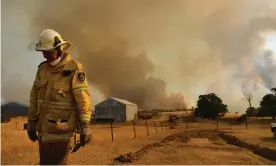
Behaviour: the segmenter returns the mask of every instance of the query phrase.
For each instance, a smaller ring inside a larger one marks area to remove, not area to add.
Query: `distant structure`
[[[95,106],[95,117],[96,121],[102,121],[112,119],[116,122],[124,122],[134,120],[134,119],[137,114],[138,109],[137,105],[126,100],[116,98],[112,97],[110,97],[105,100],[101,102]]]

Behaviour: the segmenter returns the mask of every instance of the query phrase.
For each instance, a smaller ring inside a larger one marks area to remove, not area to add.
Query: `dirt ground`
[[[276,138],[273,137],[272,132],[271,133],[269,129],[265,130],[266,129],[257,129],[251,130],[249,129],[245,131],[233,131],[235,132],[231,134],[233,135],[240,139],[245,141],[247,143],[254,144],[252,145],[257,145],[263,147],[268,147],[271,149],[276,150]],[[276,156],[275,157],[276,159]]]
[[[131,164],[275,164],[276,158],[271,157],[275,152],[276,142],[269,128],[257,125],[250,125],[247,131],[244,126],[231,126],[221,123],[220,126],[220,131],[225,131],[230,135],[242,140],[246,143],[261,147],[266,147],[273,150],[266,156],[261,154],[257,154],[251,149],[230,144],[219,136],[214,137],[214,129],[216,129],[216,122],[208,123],[183,123],[178,125],[177,129],[172,130],[168,128],[157,126],[157,133],[154,125],[149,125],[149,137],[145,126],[136,126],[136,134],[137,138],[134,139],[134,134],[133,127],[119,124],[114,124],[114,142],[111,141],[111,133],[109,125],[93,125],[91,129],[93,133],[93,141],[85,147],[81,148],[75,153],[70,153],[70,164],[122,164],[130,164],[127,162],[120,162],[115,159],[124,154],[140,152],[136,160],[131,160]],[[24,119],[18,119],[6,124],[1,124],[1,164],[6,164],[10,165],[19,164],[39,164],[38,153],[38,148],[37,143],[32,143],[28,138],[26,132],[23,128]],[[194,134],[183,135],[183,131],[197,131],[200,130],[207,130],[212,132],[204,136],[199,137]],[[16,121],[18,121],[16,130]]]
[[[245,164],[275,164],[276,162],[267,159],[255,154],[251,151],[247,149],[236,146],[231,145],[217,135],[215,131],[204,131],[194,131],[184,132],[180,134],[177,134],[164,140],[164,141],[154,144],[134,153],[119,157],[115,159],[115,164],[122,163],[131,163],[137,165],[144,164],[148,165],[155,164],[153,165],[160,164],[197,164],[195,165],[204,164]]]

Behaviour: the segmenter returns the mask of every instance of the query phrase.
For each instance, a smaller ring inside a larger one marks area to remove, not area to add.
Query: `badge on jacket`
[[[69,76],[70,75],[72,71],[68,70],[64,70],[62,73],[64,77]]]
[[[81,73],[78,73],[78,78],[80,82],[86,81],[85,80],[85,74],[83,72],[79,72]]]

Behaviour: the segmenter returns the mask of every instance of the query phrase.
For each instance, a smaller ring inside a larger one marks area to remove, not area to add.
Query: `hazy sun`
[[[270,33],[266,33],[262,35],[264,37],[265,41],[265,43],[263,47],[265,50],[270,50],[274,52],[275,55],[276,53],[276,32],[268,32]]]

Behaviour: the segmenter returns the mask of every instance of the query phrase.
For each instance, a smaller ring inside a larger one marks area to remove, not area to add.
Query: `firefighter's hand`
[[[89,125],[82,125],[82,127],[81,125],[79,129],[80,135],[80,142],[81,146],[86,146],[84,145],[91,141],[91,138],[92,136],[89,129]]]
[[[38,140],[38,138],[36,128],[37,122],[33,121],[28,121],[28,125],[27,132],[29,139],[34,142],[37,140]]]

